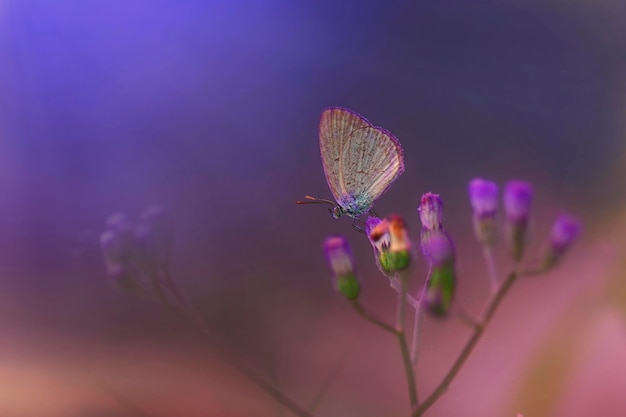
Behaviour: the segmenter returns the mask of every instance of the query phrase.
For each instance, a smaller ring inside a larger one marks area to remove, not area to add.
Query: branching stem
[[[445,392],[452,381],[458,373],[482,335],[484,330],[506,294],[513,284],[518,276],[516,272],[512,272],[499,287],[488,303],[479,323],[475,327],[473,333],[465,345],[459,356],[443,379],[428,398],[420,405],[413,410],[412,417],[421,417],[438,399]]]

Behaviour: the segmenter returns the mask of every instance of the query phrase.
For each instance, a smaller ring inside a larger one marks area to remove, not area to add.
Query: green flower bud
[[[350,274],[340,277],[336,277],[335,282],[336,290],[341,294],[347,299],[352,301],[357,299],[360,293],[360,285],[354,274]]]
[[[324,249],[327,261],[333,274],[335,282],[335,287],[339,293],[349,300],[356,300],[360,292],[360,286],[356,276],[352,254],[348,242],[346,238],[342,236],[333,236],[326,239],[324,243]]]
[[[427,285],[425,294],[422,302],[429,312],[438,317],[445,317],[449,312],[454,298],[456,286],[456,273],[453,263],[448,263],[433,267]]]

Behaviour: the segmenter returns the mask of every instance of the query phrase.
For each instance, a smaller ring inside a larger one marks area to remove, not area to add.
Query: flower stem
[[[418,401],[415,377],[411,360],[406,341],[405,333],[402,331],[397,332],[397,336],[400,347],[402,357],[406,375],[408,389],[409,391],[409,397],[412,411],[418,406]]]
[[[421,306],[421,302],[424,296],[428,283],[428,279],[431,273],[429,272],[420,296],[419,301],[414,299],[416,303],[412,305],[415,309],[414,323],[412,336],[411,351],[411,359],[413,366],[417,366],[418,355],[421,338],[421,331],[424,318],[424,314]],[[410,300],[414,297],[409,296]]]
[[[403,277],[399,277],[399,287],[397,305],[396,328],[399,332],[404,332],[406,313],[407,284],[407,280]]]
[[[417,408],[418,404],[417,392],[414,371],[406,340],[405,332],[406,306],[407,302],[406,301],[408,289],[408,276],[400,276],[399,281],[400,287],[398,293],[398,300],[396,326],[396,333],[399,344],[407,381],[411,409]]]
[[[412,410],[416,408],[418,404],[415,378],[404,331],[398,328],[396,328],[369,314],[361,304],[357,301],[352,301],[352,305],[356,312],[366,320],[387,332],[395,335],[399,342],[401,354],[406,375],[410,402]],[[406,284],[401,284],[401,288],[398,292],[400,295],[403,291],[406,296]],[[402,300],[401,296],[398,300]]]
[[[487,268],[491,294],[494,294],[498,290],[499,282],[498,275],[492,248],[486,245],[483,248],[483,254],[484,258]]]
[[[373,316],[365,310],[365,309],[358,301],[354,300],[351,304],[355,311],[366,320],[387,332],[391,333],[395,335],[397,332],[395,328],[379,319]]]
[[[421,340],[421,331],[423,323],[424,317],[423,310],[420,308],[416,308],[415,311],[414,324],[412,336],[411,351],[411,356],[410,354],[412,364],[416,367],[419,354],[419,347]]]
[[[288,409],[295,415],[299,417],[314,417],[311,413],[302,408],[246,365],[237,360],[228,349],[221,348],[215,344],[214,347],[229,364],[276,401],[284,406]],[[174,311],[181,315],[188,321],[196,325],[202,333],[210,337],[212,335],[205,322],[201,317],[190,305],[180,291],[178,287],[166,268],[165,271],[166,288],[173,294],[179,305]]]
[[[497,291],[492,297],[487,305],[480,322],[475,326],[474,331],[465,346],[449,371],[433,392],[420,406],[415,408],[412,417],[421,417],[438,399],[447,389],[452,381],[458,373],[482,335],[483,332],[502,300],[517,278],[517,272],[511,272],[503,283],[499,287]]]

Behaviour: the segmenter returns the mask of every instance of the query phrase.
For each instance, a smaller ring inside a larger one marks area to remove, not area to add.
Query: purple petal
[[[551,244],[555,249],[560,250],[569,246],[579,235],[582,229],[581,224],[577,218],[567,214],[563,214],[557,218],[552,227],[550,239]]]
[[[423,229],[424,228],[430,231],[437,231],[443,229],[443,204],[440,196],[429,192],[423,195],[421,199],[420,206],[418,209]]]
[[[324,243],[324,250],[327,261],[332,271],[335,276],[344,276],[354,272],[354,264],[350,247],[346,238],[342,236],[331,236],[326,239]]]
[[[503,197],[505,213],[508,220],[514,222],[522,222],[528,220],[533,199],[533,189],[530,183],[518,180],[514,180],[509,182],[508,182],[505,188]]]
[[[496,183],[491,181],[480,178],[475,178],[468,184],[468,192],[471,205],[476,216],[480,218],[494,216],[497,210],[498,198],[498,187]]]

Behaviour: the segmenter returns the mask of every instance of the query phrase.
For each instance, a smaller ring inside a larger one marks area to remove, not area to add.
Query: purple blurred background
[[[177,218],[178,238],[172,262],[180,285],[227,346],[239,346],[241,358],[306,404],[338,362],[350,357],[319,409],[319,415],[405,415],[408,407],[395,344],[361,323],[333,292],[320,248],[325,235],[343,232],[351,238],[365,284],[364,300],[384,316],[393,317],[393,294],[377,273],[368,243],[344,219],[334,222],[324,208],[295,206],[305,194],[330,198],[319,158],[317,123],[324,106],[347,106],[393,132],[405,147],[407,171],[375,206],[381,214],[404,214],[413,233],[420,228],[415,210],[422,192],[439,192],[445,200],[447,228],[456,236],[461,253],[461,301],[477,312],[487,293],[479,251],[473,239],[465,185],[474,176],[490,177],[502,184],[511,177],[531,180],[537,188],[536,239],[540,241],[560,208],[575,213],[587,223],[572,271],[590,271],[569,288],[567,277],[522,284],[502,314],[511,320],[495,322],[492,336],[506,342],[479,350],[462,383],[428,414],[473,416],[524,411],[525,404],[513,404],[501,396],[514,396],[516,368],[501,350],[526,333],[526,353],[540,333],[536,324],[557,316],[595,275],[596,247],[608,257],[620,243],[597,237],[605,222],[622,208],[626,194],[623,180],[626,48],[626,4],[616,1],[448,1],[333,2],[93,1],[0,0],[0,358],[0,412],[4,416],[121,416],[134,414],[92,379],[104,379],[154,416],[288,415],[212,356],[209,344],[153,303],[116,293],[107,282],[97,240],[107,215],[122,210],[135,217],[150,203],[164,204]],[[428,324],[424,366],[421,391],[430,391],[466,336],[459,324]],[[527,302],[539,287],[547,299],[547,311]],[[623,400],[602,415],[624,415]],[[489,390],[499,388],[499,398],[492,406]],[[478,394],[475,381],[489,381]]]

